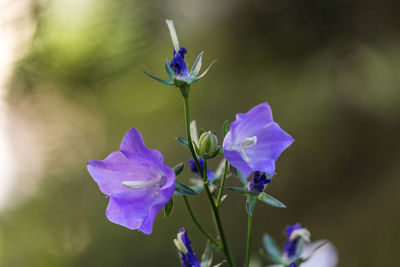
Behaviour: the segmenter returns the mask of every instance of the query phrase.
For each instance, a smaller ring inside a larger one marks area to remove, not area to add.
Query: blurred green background
[[[0,148],[1,199],[0,204],[0,266],[179,266],[179,261],[172,241],[180,227],[187,226],[196,254],[201,255],[205,241],[188,216],[182,200],[176,198],[174,211],[169,218],[157,217],[153,233],[148,236],[110,223],[103,214],[108,203],[86,170],[86,160],[105,158],[109,153],[118,149],[121,139],[129,128],[134,127],[140,130],[148,147],[160,150],[170,166],[189,159],[189,153],[173,139],[184,134],[183,104],[178,89],[161,85],[145,76],[142,69],[164,78],[163,61],[172,55],[172,46],[164,18],[173,19],[182,45],[188,49],[187,61],[190,65],[201,51],[205,49],[204,64],[219,59],[206,77],[191,87],[191,114],[200,128],[220,130],[223,120],[233,120],[236,113],[247,111],[256,104],[268,101],[273,110],[275,120],[296,140],[277,162],[277,177],[267,191],[286,204],[287,210],[258,205],[254,221],[253,255],[258,256],[262,233],[268,232],[280,242],[284,241],[284,225],[300,222],[311,231],[313,240],[328,239],[334,243],[339,253],[339,267],[394,266],[398,265],[400,182],[400,90],[399,1],[253,0],[188,1],[134,0],[111,1],[101,0],[56,0],[50,1],[4,0],[0,15],[15,14],[2,19],[1,49]],[[221,211],[229,243],[238,262],[243,263],[247,228],[244,198],[236,195],[227,199]],[[214,230],[207,199],[203,195],[192,199],[192,206],[207,229]],[[186,169],[180,180],[186,181],[192,176]]]

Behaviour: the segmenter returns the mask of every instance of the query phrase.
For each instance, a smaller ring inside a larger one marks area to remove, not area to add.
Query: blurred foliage
[[[200,128],[220,130],[223,120],[233,120],[236,112],[245,112],[258,103],[268,101],[273,108],[275,120],[297,140],[281,157],[277,166],[277,178],[269,188],[270,193],[288,205],[286,210],[257,206],[254,219],[254,252],[261,246],[261,234],[265,232],[284,238],[283,226],[299,221],[311,231],[314,240],[325,238],[330,240],[338,247],[341,267],[395,266],[397,247],[400,237],[397,227],[400,223],[399,202],[400,144],[396,141],[400,131],[400,50],[398,34],[398,1],[271,1],[171,1],[148,0],[98,1],[55,1],[33,2],[37,29],[27,56],[19,62],[12,80],[9,101],[16,112],[24,108],[26,101],[42,94],[55,94],[68,105],[85,107],[74,120],[81,120],[80,124],[66,124],[80,134],[65,136],[63,148],[51,150],[35,194],[19,205],[0,214],[0,266],[161,266],[179,266],[178,259],[172,240],[180,227],[187,227],[197,254],[201,254],[205,241],[190,220],[180,199],[176,199],[173,214],[167,218],[158,215],[152,235],[148,236],[122,228],[107,221],[104,212],[107,202],[87,172],[85,161],[92,159],[102,159],[117,149],[122,137],[131,126],[141,131],[148,146],[160,150],[171,167],[190,155],[173,138],[184,135],[183,104],[177,89],[160,85],[142,74],[143,68],[163,77],[163,61],[173,53],[164,18],[174,19],[181,42],[189,51],[187,62],[191,64],[200,51],[206,50],[204,57],[205,65],[216,57],[218,61],[205,79],[193,85],[191,93],[192,113]],[[237,260],[243,263],[245,247],[246,225],[245,199],[235,196],[227,199],[221,213],[228,238]],[[193,199],[193,206],[205,228],[214,229],[205,197]],[[48,112],[63,120],[69,116],[69,111],[51,104]],[[66,164],[62,154],[74,152]],[[42,124],[51,123],[44,117],[39,117]],[[84,153],[79,150],[80,144],[86,144]],[[40,139],[48,139],[45,130]],[[186,170],[183,178],[192,176]]]

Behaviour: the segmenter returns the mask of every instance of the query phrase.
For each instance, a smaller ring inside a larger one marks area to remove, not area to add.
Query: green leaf
[[[223,124],[223,130],[222,128],[223,132],[223,133],[224,138],[229,131],[230,129],[229,121],[227,120],[225,120]]]
[[[246,204],[246,210],[248,214],[252,215],[254,211],[254,209],[256,205],[257,196],[250,194],[248,194]]]
[[[275,242],[268,234],[264,234],[263,237],[263,242],[265,250],[272,261],[276,263],[282,263],[282,254],[280,250]]]
[[[188,141],[184,138],[180,137],[176,137],[176,140],[185,147],[188,148],[189,148]]]
[[[227,190],[235,192],[241,194],[248,194],[248,190],[246,188],[240,187],[233,187],[225,186],[224,189]]]
[[[149,73],[145,71],[143,72],[151,78],[163,84],[168,85],[173,85],[174,83],[174,81],[170,80],[165,80],[152,75]]]
[[[204,51],[202,51],[198,56],[195,61],[191,69],[190,74],[191,72],[191,77],[194,78],[197,76],[201,68],[202,62],[202,58]]]
[[[206,246],[203,254],[201,260],[201,267],[210,267],[212,263],[213,253],[213,248],[209,240],[207,238]]]
[[[173,69],[171,68],[170,63],[168,59],[166,59],[165,64],[165,68],[166,72],[169,77],[169,78],[173,80],[174,79],[176,75]]]
[[[261,201],[268,205],[275,207],[282,208],[286,208],[286,206],[278,200],[271,196],[263,192],[264,193],[260,193],[257,198]]]
[[[164,208],[164,217],[166,217],[170,215],[172,211],[174,206],[173,197],[172,197],[169,202],[168,202]]]
[[[247,186],[247,181],[241,172],[231,165],[230,166],[230,172],[234,175],[238,177],[241,183],[245,186]]]
[[[175,181],[175,195],[182,196],[192,196],[197,194],[197,192],[195,191],[190,187],[182,183]]]
[[[184,167],[184,163],[182,162],[173,167],[173,169],[175,173],[176,177],[177,176],[183,171]]]

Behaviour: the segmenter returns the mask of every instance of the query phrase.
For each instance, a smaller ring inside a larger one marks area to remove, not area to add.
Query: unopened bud
[[[209,131],[202,134],[199,139],[199,156],[205,159],[207,159],[212,158],[216,156],[218,152],[218,140],[215,134],[214,134],[210,131]]]

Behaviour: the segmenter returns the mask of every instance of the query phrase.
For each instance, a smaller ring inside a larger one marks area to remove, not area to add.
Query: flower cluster
[[[190,72],[185,61],[186,49],[180,45],[173,22],[166,20],[173,45],[173,59],[165,61],[165,70],[171,80],[164,80],[147,73],[152,78],[164,84],[178,86],[184,99],[187,139],[180,137],[175,138],[190,151],[191,159],[187,161],[191,171],[199,177],[196,189],[175,179],[184,169],[183,161],[172,168],[164,163],[164,157],[159,151],[147,148],[139,131],[134,128],[130,129],[123,139],[119,151],[113,152],[103,160],[92,160],[87,163],[89,173],[109,200],[106,215],[110,221],[130,229],[136,229],[146,234],[151,234],[156,215],[164,208],[164,216],[169,216],[174,206],[173,195],[183,197],[190,216],[199,230],[207,239],[207,245],[201,262],[196,258],[185,228],[180,229],[174,242],[179,252],[183,267],[211,267],[213,252],[223,251],[230,266],[235,267],[234,259],[230,253],[219,213],[219,208],[228,195],[223,195],[223,190],[229,190],[247,197],[246,208],[248,215],[248,238],[246,259],[248,267],[250,260],[251,231],[254,210],[257,200],[274,207],[285,208],[285,205],[265,192],[267,185],[271,183],[276,167],[275,163],[283,151],[291,145],[294,139],[273,120],[271,108],[266,102],[257,105],[245,113],[236,114],[236,119],[230,125],[227,120],[223,125],[223,141],[222,146],[218,144],[218,139],[214,131],[201,130],[199,139],[195,121],[190,122],[189,113],[189,100],[190,85],[204,76],[215,61],[200,75],[203,51],[197,58]],[[306,266],[309,258],[302,256],[304,243],[310,242],[310,233],[298,223],[286,228],[287,238],[281,253],[269,236],[264,237],[266,250],[272,261],[280,266],[293,267]],[[218,236],[214,237],[199,223],[189,203],[188,197],[198,195],[203,189],[209,201],[216,225]],[[223,156],[222,165],[214,172],[207,168],[207,162],[219,156]],[[226,179],[231,175],[237,177],[243,186],[233,187],[225,185]],[[253,179],[247,180],[253,172]]]

